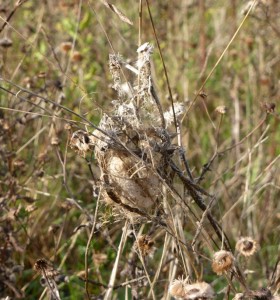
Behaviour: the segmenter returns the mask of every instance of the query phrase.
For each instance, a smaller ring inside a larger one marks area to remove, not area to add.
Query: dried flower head
[[[223,105],[219,106],[215,109],[216,113],[217,111],[218,113],[224,115],[222,114],[226,114],[227,110],[227,107]]]
[[[91,136],[86,132],[82,130],[75,131],[72,135],[70,142],[70,147],[76,151],[80,155],[84,157],[87,151],[92,150],[93,148],[93,137]]]
[[[256,252],[257,248],[257,244],[256,242],[253,238],[249,237],[243,237],[239,239],[236,244],[236,250],[241,254],[245,256],[250,256],[254,254]]]
[[[211,286],[208,283],[204,282],[197,282],[197,283],[185,285],[184,291],[185,291],[184,299],[187,300],[196,300],[203,299],[207,300],[214,299],[215,295],[215,293]]]
[[[48,263],[46,259],[39,259],[35,262],[34,267],[34,269],[37,271],[41,272],[43,269],[47,269],[48,265]]]
[[[275,103],[271,103],[265,102],[263,105],[263,107],[265,110],[267,114],[273,114],[275,110],[276,106]]]
[[[43,258],[44,259],[39,259],[35,262],[34,267],[34,269],[42,274],[42,275],[52,279],[56,277],[59,273],[47,260]]]
[[[212,268],[215,273],[219,275],[221,275],[225,272],[229,271],[233,267],[234,263],[234,257],[231,252],[223,250],[220,250],[214,254],[212,264]]]
[[[169,287],[169,291],[170,295],[176,298],[183,298],[185,295],[185,290],[186,280],[183,280],[183,278],[179,279],[176,279],[171,283]]]
[[[75,62],[80,62],[83,58],[83,57],[79,51],[74,51],[72,56],[72,60]]]
[[[135,241],[133,246],[134,250],[140,252],[142,256],[146,256],[152,253],[154,249],[154,242],[151,238],[150,236],[146,235],[140,235],[142,236],[138,237],[136,241]]]
[[[69,52],[70,51],[72,47],[72,43],[70,42],[65,42],[61,43],[60,47],[61,51],[65,52]]]
[[[13,42],[12,44],[12,40],[9,40],[11,39],[5,37],[5,38],[0,39],[0,46],[4,48],[8,48],[12,46]]]

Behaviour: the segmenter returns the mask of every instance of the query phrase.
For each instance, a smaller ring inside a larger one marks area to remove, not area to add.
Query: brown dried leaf
[[[133,25],[133,22],[128,18],[118,9],[117,9],[115,5],[111,4],[106,1],[103,1],[103,4],[107,7],[111,9],[114,13],[118,15],[118,16],[122,21],[131,25]]]

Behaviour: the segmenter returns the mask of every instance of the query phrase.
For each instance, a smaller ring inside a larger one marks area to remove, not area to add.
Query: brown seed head
[[[263,107],[265,110],[267,114],[273,114],[275,110],[276,106],[275,103],[271,103],[265,102],[263,105]]]
[[[234,257],[231,252],[226,251],[224,250],[220,250],[214,254],[212,264],[212,268],[215,273],[219,275],[221,275],[225,272],[229,271],[233,267],[234,263]]]
[[[72,56],[72,60],[75,62],[80,62],[83,58],[83,57],[79,51],[74,51]]]
[[[218,113],[221,114],[226,114],[227,110],[227,107],[223,105],[219,106],[214,110]]]
[[[85,157],[86,152],[93,149],[94,144],[93,143],[93,137],[91,136],[86,132],[82,130],[75,131],[72,135],[70,142],[70,147],[75,150],[78,154],[84,157]]]
[[[64,42],[60,44],[60,47],[61,51],[66,52],[66,53],[70,51],[72,47],[72,43],[70,42]]]
[[[154,242],[151,238],[150,236],[146,235],[141,235],[135,242],[133,246],[134,250],[140,252],[142,256],[146,256],[152,253],[154,248]]]
[[[243,237],[239,239],[236,244],[236,250],[241,254],[245,256],[250,256],[254,254],[257,250],[257,244],[255,240],[253,238],[249,237]]]
[[[43,271],[41,270],[46,270],[48,268],[48,264],[47,260],[43,258],[44,259],[39,259],[35,262],[34,267],[35,270],[41,272]]]
[[[169,288],[169,291],[170,295],[176,298],[183,298],[185,296],[185,292],[184,288],[186,283],[185,282],[183,279],[176,279],[170,284]]]
[[[185,294],[184,299],[187,300],[198,300],[202,299],[207,300],[214,299],[215,295],[215,293],[211,286],[208,283],[204,282],[197,282],[197,283],[185,285],[184,291],[185,289]]]
[[[34,267],[34,269],[38,272],[39,272],[44,276],[48,277],[49,278],[53,278],[58,275],[59,275],[59,272],[53,268],[53,267],[47,260],[43,258],[44,259],[39,259],[35,262]]]

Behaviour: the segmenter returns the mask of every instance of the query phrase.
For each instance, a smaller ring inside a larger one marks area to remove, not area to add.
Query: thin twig
[[[149,2],[150,1],[146,0],[146,2],[148,10],[151,23],[153,30],[154,36],[156,40],[156,41],[160,56],[163,67],[166,80],[168,88],[169,95],[171,102],[172,109],[174,121],[174,125],[177,133],[177,121],[175,112],[174,105],[173,97],[171,89],[168,75],[165,63],[163,57],[161,49],[157,35],[155,28],[154,23],[150,9]]]

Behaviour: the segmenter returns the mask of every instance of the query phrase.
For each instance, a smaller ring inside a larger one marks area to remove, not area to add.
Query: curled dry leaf
[[[103,1],[103,4],[107,7],[111,9],[122,21],[131,25],[133,25],[133,22],[122,13],[115,5],[111,4],[106,1]]]

